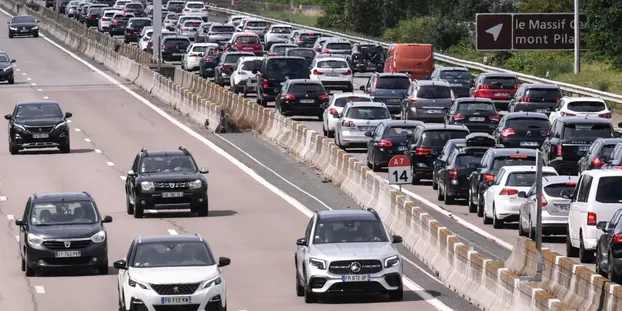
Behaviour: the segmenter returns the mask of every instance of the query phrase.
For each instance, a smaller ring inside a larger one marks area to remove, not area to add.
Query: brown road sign
[[[487,51],[501,51],[556,50],[574,50],[574,13],[518,13],[516,14],[477,14],[476,19],[476,26],[477,30],[476,45],[478,50]],[[587,20],[585,15],[580,15],[580,30],[584,27]],[[584,49],[584,39],[580,45]]]

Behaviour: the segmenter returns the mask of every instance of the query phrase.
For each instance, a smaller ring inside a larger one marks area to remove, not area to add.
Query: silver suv
[[[393,244],[402,242],[402,237],[389,235],[376,212],[372,210],[345,209],[315,212],[306,229],[304,237],[296,240],[297,250],[295,255],[296,273],[296,292],[299,297],[305,296],[305,303],[315,303],[322,294],[343,293],[386,293],[392,301],[399,301],[403,299],[402,270],[403,266],[401,257]]]
[[[335,130],[335,144],[344,150],[347,148],[366,148],[368,142],[371,138],[364,133],[371,131],[372,133],[378,125],[384,121],[392,120],[391,114],[384,103],[378,102],[348,102],[344,108],[343,112],[339,114],[339,122],[337,122]]]

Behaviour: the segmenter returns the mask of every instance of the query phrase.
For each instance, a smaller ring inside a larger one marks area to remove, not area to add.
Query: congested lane
[[[137,235],[199,233],[206,237],[217,256],[229,256],[233,264],[223,269],[228,285],[228,302],[230,310],[272,310],[275,305],[293,310],[306,310],[303,301],[294,294],[294,268],[292,257],[295,247],[294,242],[304,230],[307,218],[278,196],[203,143],[174,125],[127,93],[43,40],[29,38],[16,40],[3,39],[3,49],[18,60],[17,69],[26,74],[16,80],[30,85],[17,84],[8,88],[24,88],[24,92],[8,92],[2,108],[9,114],[15,102],[46,99],[58,101],[64,110],[72,112],[72,154],[59,154],[55,152],[9,156],[6,140],[0,145],[4,176],[12,176],[0,182],[0,190],[8,200],[2,203],[2,212],[14,218],[23,212],[24,203],[32,192],[88,190],[95,198],[103,215],[113,216],[114,222],[107,225],[110,263],[123,257],[131,240]],[[180,145],[187,147],[193,154],[200,166],[209,168],[211,218],[190,217],[185,214],[166,215],[160,214],[139,219],[126,215],[122,177],[140,148],[175,148]],[[27,280],[19,270],[19,255],[16,247],[6,256],[1,278],[16,282],[2,282],[3,301],[1,309],[22,310],[63,310],[69,308],[94,311],[115,309],[117,304],[116,278],[114,269],[106,276],[57,275],[32,277]],[[406,295],[408,301],[390,304],[396,310],[416,307],[425,311],[434,309],[418,297]],[[2,243],[15,243],[16,228],[8,218],[3,228]],[[338,307],[345,310],[375,309],[374,304],[351,304]],[[317,305],[313,309],[332,310],[332,305]]]

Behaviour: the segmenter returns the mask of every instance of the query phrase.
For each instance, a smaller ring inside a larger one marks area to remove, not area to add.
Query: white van
[[[615,212],[622,207],[622,170],[614,170],[604,169],[602,170],[589,170],[582,173],[577,184],[574,193],[562,193],[562,196],[571,199],[569,215],[568,234],[566,241],[567,257],[578,257],[582,263],[593,263],[598,239],[602,232],[596,228],[598,221],[609,221]]]

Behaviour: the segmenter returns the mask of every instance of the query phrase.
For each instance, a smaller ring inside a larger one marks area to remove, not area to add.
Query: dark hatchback
[[[137,42],[139,38],[139,35],[144,28],[152,25],[152,21],[148,18],[145,17],[141,18],[133,18],[129,20],[127,25],[125,29],[124,38],[124,42],[127,43],[133,42]]]
[[[619,149],[616,153],[622,155],[622,139],[618,138],[598,138],[593,142],[588,151],[578,162],[578,172],[579,176],[583,171],[594,169],[607,168],[616,161],[617,163],[615,166],[619,165],[619,159],[615,159],[614,154],[616,147]]]
[[[134,18],[134,15],[130,13],[125,13],[121,14],[115,14],[112,19],[108,30],[109,35],[112,37],[116,35],[124,35],[125,31],[125,27],[126,27],[130,19],[130,18]]]
[[[273,101],[280,92],[280,88],[285,81],[289,79],[309,79],[310,72],[308,63],[303,57],[277,56],[274,57],[267,57],[263,59],[261,67],[257,73],[255,73],[257,77],[257,98],[256,100],[258,104],[265,107],[269,101]]]
[[[276,43],[272,45],[268,51],[268,56],[285,56],[285,51],[289,48],[297,48],[297,46],[292,44],[280,43]]]
[[[86,192],[77,193],[42,193],[32,195],[27,202],[23,217],[14,221],[20,231],[19,238],[21,261],[21,269],[29,277],[44,269],[57,268],[75,268],[80,267],[97,269],[98,274],[104,275],[108,274],[108,260],[107,235],[103,224],[112,222],[112,218],[108,216],[101,217],[99,210],[92,196]]]
[[[284,56],[303,57],[308,62],[309,66],[317,54],[312,48],[287,48],[284,53]]]
[[[474,84],[474,81],[470,73],[467,68],[461,67],[437,67],[431,76],[431,80],[436,81],[447,81],[450,85],[455,97],[458,98],[465,97],[469,97],[469,93]]]
[[[353,72],[382,72],[384,68],[385,56],[384,50],[382,46],[366,43],[355,43],[352,47],[351,53],[347,59]]]
[[[38,22],[33,16],[15,16],[11,18],[11,21],[8,21],[8,34],[9,38],[21,36],[28,36],[39,37],[39,31]]]
[[[11,65],[17,61],[13,59],[10,59],[7,53],[1,52],[0,53],[0,81],[7,81],[9,85],[10,84],[15,84],[14,73],[15,72],[13,66]]]
[[[144,148],[136,155],[132,167],[127,173],[125,186],[126,200],[126,210],[129,215],[133,214],[135,218],[143,218],[145,210],[172,210],[189,209],[200,216],[208,216],[209,207],[208,202],[208,186],[207,179],[202,175],[208,173],[208,169],[199,169],[193,157],[185,148],[180,146],[178,150],[159,150],[149,151]]]
[[[307,48],[313,48],[314,45],[318,38],[322,36],[321,34],[314,32],[303,32],[299,34],[298,38],[295,43],[298,47]]]
[[[217,47],[207,47],[203,57],[199,63],[199,75],[204,78],[214,77],[214,71],[220,60],[221,54],[221,50]]]
[[[135,2],[133,2],[125,5],[123,11],[129,13],[133,13],[135,17],[146,17],[146,15],[144,9],[143,4]]]
[[[403,155],[408,147],[408,135],[412,135],[416,127],[423,124],[421,121],[402,120],[394,120],[384,122],[379,124],[374,131],[366,132],[365,135],[371,138],[367,144],[367,166],[375,172],[379,172],[382,168],[386,167],[393,156],[398,155]]]
[[[286,81],[282,87],[281,94],[276,97],[275,108],[278,113],[284,116],[318,116],[322,121],[324,111],[329,98],[328,94],[320,81],[305,79],[292,79]]]
[[[493,134],[498,144],[508,148],[540,148],[545,139],[549,136],[550,126],[549,120],[546,114],[533,112],[512,112],[506,114],[499,123]]]
[[[70,131],[67,121],[72,115],[70,112],[62,113],[60,106],[56,102],[50,101],[48,102],[26,102],[16,104],[13,113],[5,115],[5,119],[9,121],[8,133],[9,137],[9,150],[11,154],[16,154],[23,149],[46,148],[59,148],[62,153],[70,153]]]
[[[561,90],[557,85],[551,84],[522,84],[519,88],[510,102],[509,107],[509,112],[519,112],[524,111],[545,113],[546,115],[550,115],[557,103],[563,96]]]
[[[613,282],[622,285],[622,209],[617,210],[609,221],[599,221],[595,227],[603,232],[598,239],[597,244],[595,264],[595,272],[604,276],[606,275]],[[619,195],[620,191],[617,191],[618,195],[611,193],[616,191],[610,191],[608,195],[604,193],[597,194],[600,198],[599,202],[614,203],[618,203],[622,197]],[[606,189],[622,189],[622,183],[620,178],[612,177],[603,177],[610,186]]]
[[[421,125],[416,128],[413,134],[409,136],[408,148],[404,155],[410,159],[413,176],[412,184],[418,184],[421,179],[431,179],[433,176],[433,169],[434,163],[448,140],[459,138],[464,138],[471,133],[465,125],[455,125],[435,124],[431,123]]]
[[[89,8],[87,13],[85,15],[84,23],[87,28],[91,27],[95,27],[98,26],[99,19],[100,19],[103,14],[103,12],[104,8],[100,7],[92,7],[94,8]]]
[[[433,165],[433,169],[432,186],[433,190],[437,190],[438,186],[438,172],[443,165],[447,162],[449,156],[455,148],[462,147],[466,147],[466,140],[463,138],[458,138],[454,139],[451,139],[446,142],[443,148],[439,154]]]
[[[167,36],[162,39],[162,46],[161,53],[163,61],[181,61],[183,55],[188,47],[191,43],[188,37],[180,36]]]
[[[384,102],[392,115],[402,114],[402,106],[401,104],[402,100],[406,95],[411,83],[410,75],[403,73],[373,73],[366,86],[360,86],[360,90],[361,90],[370,95],[375,102]]]
[[[224,52],[220,58],[219,63],[215,66],[214,71],[215,81],[218,85],[222,86],[229,85],[230,81],[231,75],[236,68],[234,68],[238,61],[242,57],[254,57],[255,55],[251,52]]]
[[[472,132],[480,132],[490,134],[492,134],[499,124],[500,117],[493,102],[489,99],[483,98],[458,98],[451,107],[446,118],[446,124],[451,125],[464,125]]]

